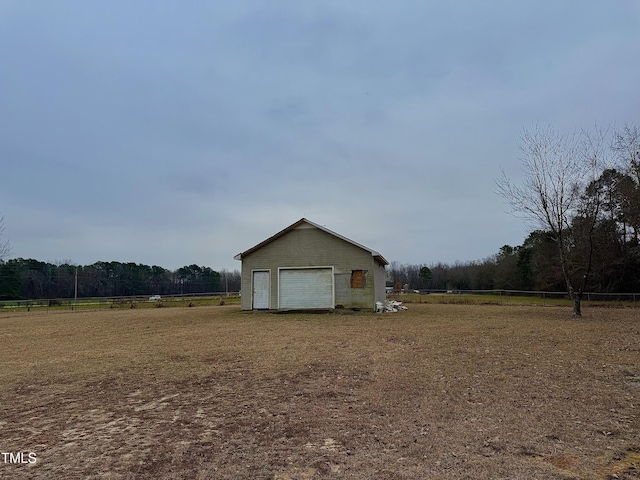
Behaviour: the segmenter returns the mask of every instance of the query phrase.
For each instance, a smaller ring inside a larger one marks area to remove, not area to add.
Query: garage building
[[[264,241],[234,257],[242,262],[242,310],[289,310],[349,308],[358,309],[375,309],[376,301],[385,301],[385,267],[389,263],[378,253],[307,219],[303,218]]]

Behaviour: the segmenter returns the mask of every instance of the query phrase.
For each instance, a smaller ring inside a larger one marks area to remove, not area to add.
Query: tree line
[[[499,252],[484,259],[464,262],[446,263],[440,262],[428,264],[407,264],[394,261],[387,267],[387,284],[397,290],[404,288],[411,290],[507,290],[566,292],[566,284],[560,263],[556,243],[550,233],[538,229],[529,234],[521,246],[504,245]],[[628,241],[621,247],[602,225],[598,235],[604,237],[595,250],[591,275],[584,291],[597,293],[640,293],[640,254],[636,240]],[[427,280],[419,274],[426,267],[431,274]]]
[[[216,271],[207,266],[189,265],[173,270],[169,270],[162,267],[132,263],[110,262],[99,262],[86,266],[74,265],[70,262],[49,263],[31,259],[18,258],[0,262],[0,300],[56,298],[74,298],[77,289],[77,297],[116,297],[123,296],[195,294],[225,292],[238,292],[240,288],[240,271]]]

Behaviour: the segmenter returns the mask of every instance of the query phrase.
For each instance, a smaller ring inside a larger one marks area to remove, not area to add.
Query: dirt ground
[[[386,314],[279,314],[240,312],[237,306],[61,313],[0,313],[0,479],[268,479],[624,479],[640,478],[640,310],[588,308],[580,320],[572,319],[568,308],[552,307],[446,305],[415,304],[403,312]]]

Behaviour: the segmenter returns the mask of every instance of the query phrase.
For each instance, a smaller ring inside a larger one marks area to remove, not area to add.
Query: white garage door
[[[288,269],[281,269],[279,272],[279,309],[292,309],[317,308],[321,309],[328,308],[334,308],[334,296],[333,269],[330,267],[322,267],[318,268]]]

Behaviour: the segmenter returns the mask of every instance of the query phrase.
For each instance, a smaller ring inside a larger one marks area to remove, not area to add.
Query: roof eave
[[[389,263],[383,256],[376,252],[373,252],[373,255],[374,259],[375,259],[384,266],[389,265]]]

